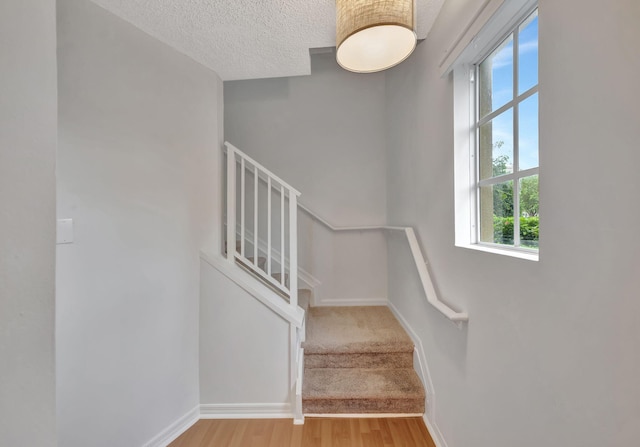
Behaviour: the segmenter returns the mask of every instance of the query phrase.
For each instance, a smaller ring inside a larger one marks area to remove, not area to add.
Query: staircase
[[[407,415],[423,415],[425,408],[425,390],[413,367],[413,342],[386,306],[370,307],[310,307],[307,316],[307,338],[303,344],[305,369],[302,393],[303,412],[307,415],[364,414]]]
[[[298,191],[254,160],[229,143],[225,143],[227,150],[227,185],[225,257],[231,265],[239,266],[254,276],[270,289],[270,296],[264,291],[255,296],[290,322],[292,403],[295,423],[303,423],[304,416],[348,414],[357,415],[370,414],[390,416],[422,415],[425,410],[425,390],[413,367],[414,344],[387,307],[310,307],[311,291],[298,289],[297,234]],[[227,250],[227,244],[236,249]]]

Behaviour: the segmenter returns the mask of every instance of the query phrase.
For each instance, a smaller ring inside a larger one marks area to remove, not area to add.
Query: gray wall
[[[385,128],[384,122],[385,86],[384,74],[356,75],[340,68],[335,61],[335,54],[312,55],[312,75],[301,77],[225,82],[225,138],[301,191],[300,201],[335,225],[368,225],[383,224],[386,219]],[[383,236],[378,233],[333,234],[320,225],[315,224],[301,211],[300,216],[300,265],[323,283],[316,291],[318,301],[341,300],[386,299],[386,249]]]
[[[227,407],[216,411],[229,414],[230,410],[225,404],[274,405],[282,412],[290,413],[289,324],[207,262],[201,260],[200,340],[200,404]]]
[[[59,95],[58,218],[74,218],[75,243],[57,246],[57,374],[59,443],[63,446],[140,446],[199,405],[198,343],[199,335],[199,250],[218,235],[219,221],[215,203],[219,194],[219,107],[221,83],[217,75],[87,0],[62,0],[58,1],[59,58]]]
[[[0,446],[55,446],[54,302],[55,220],[55,161],[57,130],[56,109],[56,39],[55,2],[33,0],[0,2],[0,143],[0,289]]]
[[[472,0],[446,2],[431,34],[411,58],[388,74],[388,214],[390,222],[414,224],[429,256],[434,278],[444,298],[470,314],[469,326],[460,331],[425,303],[405,242],[396,236],[389,241],[389,292],[391,300],[419,334],[424,345],[436,393],[436,421],[449,447],[628,446],[638,444],[640,411],[640,357],[639,242],[637,237],[638,201],[637,169],[640,159],[637,142],[640,59],[636,45],[640,40],[640,4],[634,0],[610,2],[571,0],[562,1],[540,0],[540,134],[541,222],[540,259],[538,263],[454,247],[452,78],[439,79],[438,66],[443,54],[473,14]]]

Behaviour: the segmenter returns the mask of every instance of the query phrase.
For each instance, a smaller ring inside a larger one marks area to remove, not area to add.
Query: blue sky
[[[519,132],[520,170],[538,167],[538,93],[520,103],[519,116]],[[522,25],[519,31],[519,79],[518,94],[525,92],[538,83],[538,19],[537,14]],[[493,55],[492,60],[492,110],[498,109],[513,98],[513,40],[510,36]],[[494,150],[493,158],[502,155],[508,155],[511,163],[513,162],[513,110],[509,109],[493,120],[493,140],[494,144],[500,141],[504,142],[501,148]]]

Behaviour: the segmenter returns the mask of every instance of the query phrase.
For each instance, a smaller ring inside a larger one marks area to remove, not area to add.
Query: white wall
[[[335,61],[335,54],[312,55],[312,75],[301,77],[225,82],[225,138],[301,191],[300,201],[335,225],[372,225],[385,223],[386,218],[385,131],[384,119],[385,87],[384,74],[356,75],[340,68]],[[301,211],[299,229],[301,234],[300,265],[319,279],[323,285],[316,290],[316,298],[321,300],[386,298],[386,245],[380,233],[336,235],[313,223]]]
[[[0,2],[0,153],[0,290],[0,446],[55,446],[54,298],[55,224],[55,159],[57,127],[56,114],[56,39],[55,2],[25,0]]]
[[[246,404],[289,404],[289,323],[262,304],[205,261],[201,261],[200,343],[200,400],[203,405]]]
[[[57,246],[57,372],[59,445],[64,446],[140,446],[199,404],[198,350],[199,251],[220,234],[216,201],[220,193],[218,168],[221,82],[217,75],[86,0],[59,0],[58,5],[59,103],[58,218],[74,218],[75,243]]]
[[[570,0],[562,1],[540,0],[540,132],[541,224],[540,259],[538,263],[454,247],[452,80],[438,77],[438,66],[443,54],[474,13],[473,0],[447,1],[430,35],[411,58],[388,74],[388,213],[390,222],[414,224],[429,256],[434,277],[444,299],[470,313],[469,327],[459,330],[426,304],[404,240],[394,236],[389,243],[389,297],[423,340],[436,392],[436,421],[449,447],[628,446],[637,444],[640,433],[637,422],[640,417],[640,350],[639,299],[640,242],[635,236],[640,215],[637,205],[637,170],[640,160],[635,134],[640,125],[637,103],[640,93],[637,78],[640,68],[637,45],[640,40],[640,5],[633,0],[610,2]]]

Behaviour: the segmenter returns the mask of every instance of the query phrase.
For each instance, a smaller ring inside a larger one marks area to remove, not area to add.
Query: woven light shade
[[[344,68],[350,71],[362,73],[381,71],[396,65],[406,59],[414,50],[417,40],[414,30],[414,15],[413,0],[336,0],[337,20],[337,62]]]

